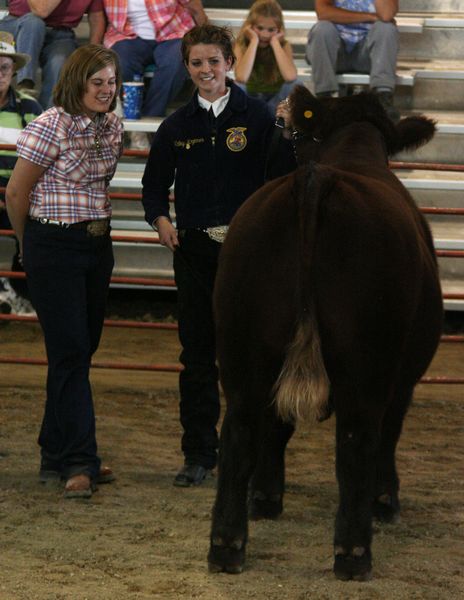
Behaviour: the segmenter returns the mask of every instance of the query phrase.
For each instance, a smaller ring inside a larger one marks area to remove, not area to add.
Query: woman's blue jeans
[[[23,258],[31,299],[43,330],[48,360],[47,395],[44,415],[39,440],[42,456],[42,468],[59,471],[65,478],[82,473],[88,474],[91,478],[96,478],[100,468],[95,431],[95,417],[89,375],[91,359],[98,346],[103,326],[105,307],[112,269],[114,264],[111,239],[109,233],[98,237],[90,237],[85,230],[65,229],[28,220],[26,224],[23,245]]]

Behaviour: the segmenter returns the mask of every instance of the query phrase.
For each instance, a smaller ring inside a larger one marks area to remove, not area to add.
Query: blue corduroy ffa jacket
[[[163,121],[154,138],[142,181],[145,217],[150,226],[158,216],[169,216],[169,190],[175,178],[175,210],[178,229],[203,228],[228,224],[241,204],[265,182],[267,167],[267,179],[287,173],[296,167],[291,144],[282,138],[274,148],[272,163],[275,168],[268,164],[268,154],[274,129],[274,121],[265,104],[249,97],[232,82],[227,82],[231,87],[231,94],[227,105],[214,124],[210,122],[207,111],[199,106],[196,93],[191,101]]]

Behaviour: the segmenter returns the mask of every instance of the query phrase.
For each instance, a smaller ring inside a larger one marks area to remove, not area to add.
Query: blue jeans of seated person
[[[282,85],[280,89],[276,94],[258,93],[252,93],[248,92],[247,85],[243,83],[234,82],[249,95],[253,97],[261,100],[265,102],[270,112],[274,118],[276,110],[278,104],[288,96],[295,86],[300,85],[304,85],[300,80],[296,79],[296,80],[290,82],[286,82]]]
[[[37,78],[37,71],[39,67],[39,58],[41,49],[45,40],[46,28],[45,22],[41,18],[30,12],[20,17],[8,15],[0,21],[0,30],[9,32],[15,37],[16,49],[19,52],[28,54],[31,58],[27,65],[18,71],[17,76],[17,82],[19,83],[24,79],[29,79],[36,82]]]
[[[306,47],[306,60],[311,64],[315,93],[333,92],[338,90],[337,73],[344,73],[352,71],[370,74],[370,88],[385,88],[393,90],[395,86],[397,57],[398,51],[398,32],[395,24],[379,21],[375,22],[364,39],[356,45],[351,52],[346,52],[344,44],[334,24],[328,21],[318,21],[308,33],[308,43]]]
[[[184,367],[179,379],[180,389],[180,420],[184,431],[181,444],[185,463],[200,465],[207,469],[214,469],[217,461],[218,436],[216,428],[220,412],[218,381],[218,371],[215,360],[215,331],[212,307],[212,294],[217,268],[217,263],[221,244],[210,239],[207,233],[195,230],[187,230],[179,237],[180,247],[174,253],[174,265],[175,279],[178,291],[178,333],[182,348],[180,360]]]
[[[0,21],[0,30],[8,31],[16,38],[16,51],[31,55],[31,60],[25,67],[18,71],[17,78],[18,83],[25,79],[29,79],[37,83],[37,71],[40,65],[42,71],[42,84],[39,102],[45,110],[53,105],[52,95],[53,88],[57,81],[65,61],[68,57],[77,47],[74,31],[70,29],[55,29],[47,26],[41,18],[31,13],[27,13],[21,17],[16,17],[9,15]]]
[[[39,437],[42,459],[42,468],[58,471],[66,478],[82,473],[96,479],[100,468],[100,460],[97,454],[94,407],[89,379],[89,369],[92,356],[98,346],[102,330],[107,293],[114,261],[110,236],[91,237],[83,230],[61,228],[27,220],[24,235],[23,257],[31,298],[43,330],[48,360],[47,395],[44,415]]]
[[[160,42],[135,38],[136,39],[123,40],[114,44],[112,48],[119,56],[123,81],[132,81],[137,74],[143,74],[147,66],[154,64],[153,76],[145,96],[141,112],[142,116],[165,116],[168,103],[178,94],[187,78],[187,72],[182,62],[181,49],[181,39],[177,39]]]
[[[39,98],[39,102],[44,109],[50,108],[53,104],[53,89],[59,78],[62,69],[67,59],[78,46],[74,31],[70,29],[55,29],[47,27],[44,45],[41,52],[40,61],[42,72],[42,86]]]

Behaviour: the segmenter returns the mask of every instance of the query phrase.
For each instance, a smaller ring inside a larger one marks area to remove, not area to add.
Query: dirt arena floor
[[[402,515],[399,524],[375,526],[373,580],[367,583],[339,582],[332,577],[332,539],[337,493],[334,471],[334,418],[311,429],[302,424],[290,444],[287,455],[288,483],[284,514],[279,521],[251,523],[247,568],[240,576],[209,574],[206,565],[211,509],[215,491],[215,478],[194,489],[173,488],[172,479],[183,460],[179,450],[180,428],[177,416],[177,375],[137,371],[92,370],[100,452],[105,464],[112,465],[118,480],[99,489],[90,500],[63,500],[61,487],[38,484],[38,449],[36,441],[44,400],[45,367],[35,366],[0,365],[0,600],[134,600],[138,599],[269,600],[440,600],[464,598],[464,386],[418,385],[399,447],[398,463],[401,480]],[[96,359],[140,363],[176,363],[179,348],[175,332],[106,328]],[[1,356],[44,357],[43,343],[38,325],[0,324]],[[464,345],[442,344],[428,374],[463,376]]]

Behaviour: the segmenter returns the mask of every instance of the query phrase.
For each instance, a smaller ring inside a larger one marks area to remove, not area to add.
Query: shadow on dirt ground
[[[113,466],[118,480],[100,488],[90,501],[63,500],[61,487],[38,484],[38,449],[36,441],[44,401],[45,367],[2,364],[0,372],[0,600],[130,600],[135,599],[274,600],[372,600],[390,598],[397,600],[445,600],[463,597],[464,531],[463,524],[464,406],[462,385],[418,385],[399,446],[398,461],[401,483],[402,518],[395,526],[375,525],[373,581],[367,583],[339,582],[333,579],[331,542],[337,494],[334,470],[334,418],[312,428],[302,424],[290,444],[287,455],[287,491],[284,514],[277,522],[252,522],[246,570],[238,576],[208,574],[206,563],[210,517],[215,488],[214,477],[196,489],[173,488],[172,480],[183,459],[179,451],[180,429],[177,414],[177,375],[169,373],[92,369],[100,453],[105,463]],[[176,331],[106,328],[96,360],[141,363],[176,363],[179,350]],[[42,337],[37,324],[0,324],[3,356],[44,357]],[[463,345],[442,344],[428,374],[463,377]],[[124,300],[110,299],[109,316],[137,317],[124,308]],[[156,318],[175,319],[170,298],[164,315],[156,308]],[[154,313],[152,303],[138,318],[152,318]]]

